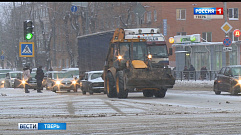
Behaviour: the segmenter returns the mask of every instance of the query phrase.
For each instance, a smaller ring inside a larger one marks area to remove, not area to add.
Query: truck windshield
[[[147,54],[147,50],[145,42],[133,42],[133,60],[141,60],[145,61]]]
[[[162,45],[164,46],[149,46],[149,52],[152,56],[154,58],[168,58],[167,49],[166,45]]]

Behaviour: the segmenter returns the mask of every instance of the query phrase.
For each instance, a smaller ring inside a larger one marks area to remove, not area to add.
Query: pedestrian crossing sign
[[[19,42],[19,57],[34,57],[34,42]]]

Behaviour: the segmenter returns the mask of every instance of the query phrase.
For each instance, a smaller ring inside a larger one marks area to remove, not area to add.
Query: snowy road
[[[0,109],[0,134],[139,134],[223,134],[241,134],[241,109],[240,105],[241,101],[241,96],[232,96],[228,93],[223,93],[220,95],[215,95],[213,91],[185,90],[168,90],[165,98],[145,98],[142,93],[129,93],[128,99],[107,98],[105,94],[82,95],[81,92],[75,93],[52,93],[54,92],[44,90],[43,93],[38,93],[33,90],[28,94],[23,93],[23,89],[16,89],[10,88],[6,89],[2,88],[0,91],[0,100],[1,104]],[[67,130],[18,130],[18,123],[67,123]]]

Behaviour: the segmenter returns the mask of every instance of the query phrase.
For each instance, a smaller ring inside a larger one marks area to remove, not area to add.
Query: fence
[[[172,75],[177,79],[175,80],[189,80],[187,81],[192,80],[210,80],[210,81],[215,79],[216,75],[217,75],[218,71],[205,71],[207,72],[199,71],[172,71]]]

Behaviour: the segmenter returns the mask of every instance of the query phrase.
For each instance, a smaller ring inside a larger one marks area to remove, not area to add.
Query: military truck
[[[109,44],[109,47],[105,62],[103,78],[104,79],[105,89],[108,97],[111,98],[117,97],[120,98],[128,98],[128,92],[133,91],[142,91],[145,97],[151,97],[155,94],[155,97],[163,98],[166,94],[167,88],[172,88],[175,83],[175,78],[171,74],[171,69],[166,66],[153,66],[155,62],[151,62],[152,56],[151,52],[148,49],[147,40],[140,36],[140,35],[144,29],[139,28],[137,32],[130,29],[117,28],[114,33],[112,38]],[[150,33],[154,33],[156,29],[149,29]]]

